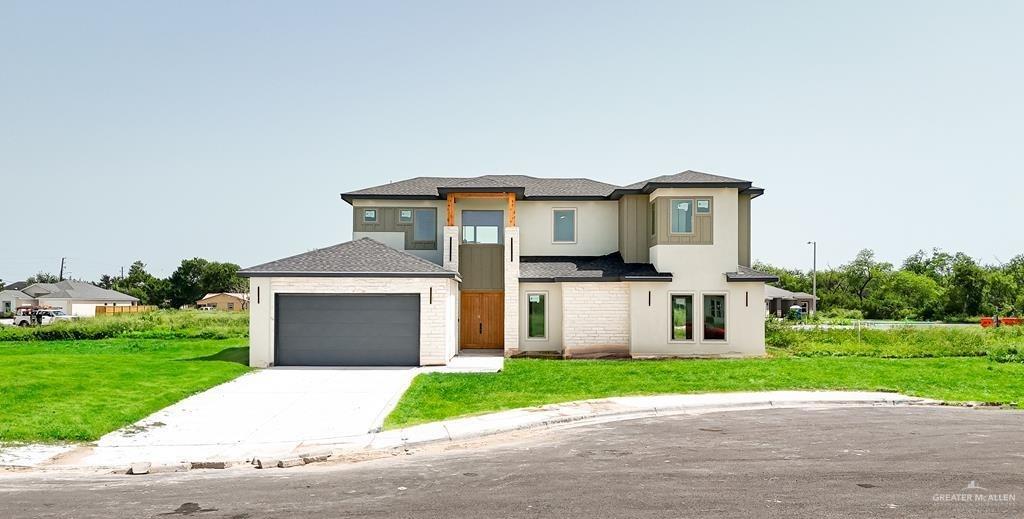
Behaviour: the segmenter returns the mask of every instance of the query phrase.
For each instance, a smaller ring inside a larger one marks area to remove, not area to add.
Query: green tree
[[[953,257],[951,264],[950,274],[948,278],[944,301],[945,318],[954,318],[959,319],[982,314],[982,306],[985,298],[986,282],[986,273],[971,257],[963,253],[956,253]]]
[[[872,291],[866,303],[866,312],[874,317],[886,319],[934,319],[939,311],[939,300],[942,289],[939,283],[927,275],[907,270],[901,270],[880,275],[876,290]]]
[[[202,258],[185,259],[168,279],[168,292],[171,306],[178,307],[188,304],[192,304],[207,293],[216,292],[235,292],[248,290],[248,281],[237,275],[239,265],[228,263],[212,262]]]
[[[30,285],[36,283],[57,283],[59,280],[58,276],[46,272],[40,271],[34,275],[27,278],[26,283]]]
[[[145,264],[138,259],[130,267],[128,273],[124,278],[105,276],[101,280],[101,284],[105,281],[109,283],[111,289],[139,298],[143,304],[164,306],[167,304],[169,284],[167,280],[157,278],[145,270]]]

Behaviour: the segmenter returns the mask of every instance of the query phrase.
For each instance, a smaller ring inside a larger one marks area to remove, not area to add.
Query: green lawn
[[[461,416],[536,405],[621,395],[798,389],[890,391],[951,401],[981,401],[993,403],[1024,403],[1024,363],[997,362],[981,357],[953,357],[897,359],[861,357],[793,357],[760,359],[626,361],[506,359],[504,371],[496,374],[420,374],[384,423],[391,428]]]
[[[244,338],[210,340],[196,339],[147,339],[115,338],[101,340],[0,342],[0,442],[94,440],[106,433],[133,422],[193,394],[247,373],[248,341]]]

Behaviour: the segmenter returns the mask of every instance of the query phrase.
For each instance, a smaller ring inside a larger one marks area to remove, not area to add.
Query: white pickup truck
[[[50,324],[57,321],[62,321],[73,320],[73,317],[68,315],[61,309],[34,309],[32,310],[19,310],[14,316],[12,325],[19,326],[42,325]]]

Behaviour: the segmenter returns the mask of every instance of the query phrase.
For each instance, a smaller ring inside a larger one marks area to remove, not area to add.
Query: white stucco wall
[[[764,283],[725,283],[723,275],[723,283],[716,288],[710,282],[699,285],[682,285],[674,283],[634,283],[630,284],[631,330],[630,350],[633,357],[658,356],[717,356],[730,357],[763,355],[764,351]],[[692,294],[694,303],[694,336],[692,341],[672,341],[671,336],[671,317],[670,294]],[[726,295],[726,341],[705,340],[702,335],[703,309],[702,297],[706,294]]]
[[[650,248],[651,263],[661,272],[672,272],[673,280],[669,283],[631,283],[631,351],[634,356],[739,356],[762,355],[764,351],[764,284],[755,282],[733,283],[726,282],[725,273],[737,270],[738,240],[738,192],[732,188],[704,188],[700,189],[657,189],[651,197],[713,197],[714,223],[714,243],[710,245],[657,245]],[[694,318],[695,330],[693,342],[675,342],[670,339],[670,298],[671,293],[693,294],[695,310]],[[703,306],[703,294],[726,294],[727,341],[705,341],[702,336]]]
[[[449,278],[375,278],[341,277],[255,277],[250,279],[250,367],[268,367],[274,362],[274,294],[321,294],[325,293],[346,294],[368,293],[375,294],[403,294],[420,293],[420,365],[443,365],[458,352],[455,319],[457,313],[458,293],[457,283]]]
[[[618,201],[518,201],[517,206],[517,219],[521,232],[522,241],[521,254],[525,256],[552,255],[570,255],[599,256],[618,251]],[[576,243],[553,243],[553,211],[553,209],[576,209]]]
[[[561,283],[519,283],[520,303],[519,318],[520,324],[519,347],[520,351],[562,351],[562,310]],[[546,338],[528,338],[528,293],[543,293],[546,297],[545,303],[546,313]]]

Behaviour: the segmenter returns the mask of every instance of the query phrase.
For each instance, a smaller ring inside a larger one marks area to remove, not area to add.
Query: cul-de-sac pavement
[[[613,421],[518,432],[479,439],[471,443],[397,451],[382,458],[261,471],[245,469],[136,476],[64,472],[4,473],[0,479],[0,497],[4,517],[162,517],[247,518],[316,516],[327,517],[811,517],[1016,517],[1024,511],[1024,414],[1008,410],[931,406],[923,407],[831,407],[725,412]]]

